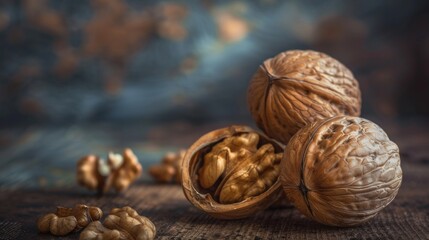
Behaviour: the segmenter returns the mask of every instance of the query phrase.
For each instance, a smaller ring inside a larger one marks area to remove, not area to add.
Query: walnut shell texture
[[[279,54],[273,58],[265,60],[253,77],[249,85],[247,99],[250,111],[258,126],[269,136],[285,144],[300,129],[309,123],[318,120],[340,115],[360,116],[361,96],[359,85],[350,70],[338,61],[327,55],[316,51],[291,50]]]
[[[278,199],[282,193],[279,178],[279,168],[283,153],[283,145],[246,126],[231,126],[226,128],[215,130],[204,135],[191,146],[186,153],[182,163],[182,185],[185,196],[193,205],[214,217],[224,219],[238,219],[247,217],[268,207]]]
[[[402,180],[402,171],[400,165],[399,149],[395,143],[390,141],[386,133],[378,126],[372,122],[363,118],[347,116],[340,116],[318,121],[308,125],[299,131],[293,136],[285,150],[284,158],[281,163],[281,171],[280,178],[284,191],[291,202],[304,214],[310,218],[326,225],[339,226],[351,226],[360,224],[370,219],[389,204],[396,197]]]

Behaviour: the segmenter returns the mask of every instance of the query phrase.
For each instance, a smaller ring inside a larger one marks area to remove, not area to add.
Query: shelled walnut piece
[[[349,69],[335,59],[323,53],[312,51],[293,50],[281,53],[264,61],[253,77],[249,85],[247,99],[248,105],[253,118],[259,127],[269,136],[287,145],[290,138],[301,128],[314,121],[340,115],[360,116],[361,106],[361,95],[358,83]]]
[[[280,177],[284,191],[292,203],[304,214],[310,218],[327,225],[340,226],[352,226],[360,224],[372,218],[392,201],[397,194],[402,180],[402,171],[400,165],[399,149],[395,143],[390,141],[386,133],[378,126],[372,122],[362,118],[346,116],[341,116],[315,122],[300,130],[290,141],[285,151],[285,156],[281,163],[281,173]]]
[[[190,202],[202,210],[215,217],[227,219],[235,219],[249,216],[258,211],[264,209],[277,200],[281,193],[279,180],[279,166],[283,153],[283,146],[246,126],[232,126],[227,128],[216,130],[205,135],[195,142],[187,152],[182,165],[182,185],[185,195]]]
[[[125,207],[121,208],[116,208],[112,210],[105,220],[103,224],[99,221],[93,222],[86,227],[84,231],[80,234],[80,240],[85,240],[150,240],[155,238],[156,232],[155,225],[147,218],[139,215],[135,210],[130,207]]]
[[[182,161],[186,152],[187,151],[183,149],[177,152],[169,152],[165,155],[160,164],[151,166],[149,169],[150,174],[156,182],[163,183],[169,183],[174,181],[176,183],[180,183],[181,179],[181,173],[180,169]]]
[[[124,150],[123,155],[113,153],[109,153],[107,162],[95,155],[88,155],[79,160],[77,164],[77,180],[79,184],[90,189],[95,189],[100,193],[106,193],[110,188],[114,188],[118,192],[127,189],[131,183],[135,181],[142,173],[142,168],[137,158],[134,154],[131,149],[128,148]]]
[[[89,207],[85,205],[79,204],[72,208],[57,207],[56,213],[47,214],[38,219],[37,224],[39,231],[43,233],[50,233],[57,236],[63,236],[68,234],[76,230],[76,231],[86,227],[90,223],[99,220],[102,216],[102,212],[100,208],[94,207]]]

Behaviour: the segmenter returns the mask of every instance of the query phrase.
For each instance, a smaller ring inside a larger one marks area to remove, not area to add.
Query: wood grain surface
[[[287,204],[278,205],[257,214],[247,219],[230,221],[214,219],[195,208],[185,199],[181,187],[177,185],[156,185],[147,176],[143,178],[124,193],[118,194],[111,193],[99,198],[92,193],[75,185],[71,176],[74,171],[72,164],[58,165],[65,166],[62,171],[69,169],[70,174],[64,174],[66,185],[40,185],[38,178],[32,177],[17,184],[7,184],[14,181],[18,182],[22,175],[17,173],[21,162],[32,154],[34,159],[39,159],[47,150],[40,150],[43,154],[34,150],[18,153],[22,156],[11,162],[2,159],[2,167],[7,166],[10,181],[0,181],[0,239],[6,240],[13,239],[78,239],[80,233],[75,233],[65,237],[57,238],[47,234],[39,234],[36,227],[37,218],[44,214],[55,210],[56,206],[71,207],[75,204],[80,203],[99,206],[106,215],[111,208],[129,205],[137,210],[141,214],[150,218],[157,227],[157,239],[429,239],[429,135],[425,128],[421,126],[408,128],[403,127],[401,131],[391,128],[392,135],[400,147],[403,172],[404,176],[403,183],[395,200],[376,217],[363,225],[351,228],[340,228],[323,226],[304,217],[294,207]],[[6,153],[12,156],[13,147],[1,152],[0,157],[4,157]],[[55,161],[49,162],[43,166],[35,166],[35,169],[49,168]],[[25,186],[33,180],[37,184]],[[51,151],[59,151],[51,146]],[[159,151],[166,148],[153,148]],[[58,175],[58,179],[63,174],[59,171]],[[20,144],[15,142],[13,148]],[[31,165],[25,165],[31,170]],[[146,152],[147,157],[151,153]],[[38,150],[43,147],[39,145]],[[27,175],[32,172],[28,170]],[[77,147],[73,147],[76,152]]]

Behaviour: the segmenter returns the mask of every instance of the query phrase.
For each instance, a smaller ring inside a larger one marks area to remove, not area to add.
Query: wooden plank
[[[184,197],[180,186],[174,185],[156,185],[144,182],[140,182],[124,193],[117,195],[112,193],[97,199],[92,193],[79,188],[47,190],[26,190],[2,191],[0,198],[0,239],[56,239],[49,235],[43,234],[38,234],[35,223],[38,216],[54,210],[57,205],[71,207],[75,204],[80,203],[98,206],[106,213],[113,207],[120,207],[128,205],[135,208],[139,213],[150,218],[157,225],[157,239],[326,239],[429,239],[429,193],[426,185],[429,181],[429,166],[404,163],[404,182],[396,199],[374,219],[358,227],[350,228],[340,228],[323,226],[306,218],[291,206],[284,205],[261,212],[248,219],[228,221],[215,219],[201,212],[190,204]],[[60,239],[77,239],[79,233],[75,233]]]
[[[78,233],[61,238],[38,233],[35,223],[38,217],[48,212],[54,211],[57,205],[71,207],[75,204],[80,203],[99,206],[107,214],[111,208],[129,205],[151,219],[157,225],[157,239],[429,239],[429,149],[429,130],[427,126],[413,124],[400,126],[384,124],[386,130],[394,141],[399,144],[404,175],[402,186],[396,199],[374,219],[358,227],[350,228],[337,228],[320,225],[306,218],[291,206],[284,205],[261,212],[248,219],[231,221],[217,220],[203,213],[191,205],[184,197],[179,185],[154,185],[146,173],[141,180],[126,192],[118,195],[112,193],[98,199],[91,193],[77,186],[74,181],[74,164],[79,157],[90,152],[101,154],[111,149],[118,150],[127,146],[134,149],[145,169],[160,158],[165,151],[185,147],[203,133],[222,126],[202,126],[198,128],[184,127],[171,127],[167,130],[163,127],[145,131],[142,138],[137,126],[123,127],[119,132],[108,127],[89,128],[68,128],[30,129],[17,131],[9,130],[9,135],[17,136],[7,148],[0,148],[0,239],[78,239]]]

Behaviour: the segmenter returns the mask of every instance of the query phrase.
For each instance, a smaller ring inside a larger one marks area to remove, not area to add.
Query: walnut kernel
[[[72,208],[57,207],[56,213],[47,214],[38,219],[37,224],[39,231],[43,233],[50,233],[57,236],[63,236],[68,234],[75,230],[79,230],[87,226],[90,222],[99,220],[102,216],[102,210],[96,207],[89,207],[85,205],[79,204]]]
[[[156,182],[161,183],[169,183],[174,181],[176,183],[180,183],[181,179],[181,173],[180,169],[183,158],[185,154],[186,150],[181,150],[177,152],[169,152],[165,155],[160,164],[151,166],[149,169],[150,174]]]
[[[155,238],[156,233],[156,229],[153,223],[147,218],[139,215],[135,210],[130,207],[125,207],[119,208],[112,209],[110,213],[106,218],[103,224],[99,221],[91,223],[80,235],[81,240],[118,240],[150,240]]]
[[[131,149],[128,148],[124,150],[122,155],[109,152],[107,161],[95,155],[88,155],[79,160],[77,167],[77,180],[79,184],[90,189],[95,189],[100,193],[107,192],[110,188],[114,188],[117,191],[122,191],[128,188],[130,184],[136,180],[141,174],[142,168],[137,158],[134,154]]]

